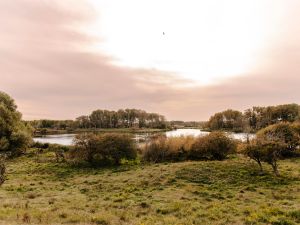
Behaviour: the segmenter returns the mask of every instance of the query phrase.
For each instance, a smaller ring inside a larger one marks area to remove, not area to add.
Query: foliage
[[[143,150],[143,159],[146,161],[155,162],[178,161],[182,161],[190,159],[193,160],[205,159],[216,160],[222,160],[226,158],[228,154],[232,153],[236,151],[236,143],[223,132],[213,132],[209,134],[209,135],[197,138],[193,137],[171,137],[167,138],[163,136],[161,136],[153,140],[146,144]]]
[[[253,140],[245,147],[244,154],[246,155],[257,162],[260,168],[260,171],[263,172],[262,162],[266,162],[272,166],[273,171],[277,176],[279,175],[278,166],[278,161],[282,156],[282,151],[286,146],[284,143],[276,141],[265,140],[261,139],[256,139],[258,140]]]
[[[236,132],[242,132],[240,131],[249,132],[255,132],[270,125],[271,125],[283,122],[294,122],[300,120],[300,106],[296,104],[287,104],[283,105],[271,106],[263,107],[259,107],[255,106],[247,110],[243,113],[235,110],[230,109],[222,112],[217,113],[210,118],[206,125],[207,128],[211,130],[226,130]]]
[[[93,134],[89,133],[87,134],[80,134],[75,137],[74,144],[75,144],[74,151],[71,152],[74,158],[86,161],[90,163],[94,163],[98,161],[109,161],[117,165],[119,165],[122,159],[135,159],[137,154],[135,143],[130,135],[113,133],[99,134]]]
[[[210,130],[228,130],[236,132],[241,132],[243,129],[243,115],[241,112],[234,110],[228,109],[228,110],[221,112],[217,113],[210,118],[207,125]]]
[[[84,115],[79,117],[74,120],[41,120],[27,121],[36,129],[37,133],[46,133],[48,129],[63,130],[86,129],[116,128],[151,128],[166,129],[167,125],[165,117],[156,113],[147,113],[146,111],[137,109],[121,109],[117,111],[103,110],[99,109],[94,111],[89,115]]]
[[[252,140],[249,144],[245,146],[244,153],[246,155],[258,163],[261,171],[263,171],[261,162],[266,162],[271,165],[275,174],[279,175],[277,162],[282,157],[292,155],[293,151],[296,150],[299,145],[299,135],[297,135],[297,131],[294,126],[289,123],[284,122],[277,124],[271,125],[259,131],[257,135],[256,139]]]
[[[284,154],[289,155],[296,149],[299,144],[299,135],[297,135],[297,132],[294,126],[290,125],[292,124],[286,122],[282,122],[277,124],[271,125],[257,132],[257,138],[261,140],[262,141],[274,142],[278,143],[284,147],[285,148],[281,149],[281,154],[286,155]]]
[[[193,145],[191,149],[190,156],[191,159],[209,159],[222,160],[226,158],[228,154],[233,153],[236,151],[236,147],[237,147],[236,143],[224,133],[216,131],[217,132],[211,132],[208,136],[198,137],[196,141]]]
[[[31,132],[30,127],[25,124],[25,123],[21,121],[21,113],[17,111],[17,107],[15,104],[13,99],[8,95],[0,91],[0,152],[4,152],[8,153],[8,152],[12,155],[17,155],[24,151],[30,145],[31,141]]]
[[[246,119],[249,123],[250,127],[255,131],[259,130],[268,126],[274,124],[281,122],[293,122],[299,119],[300,119],[300,106],[296,104],[286,104],[284,105],[273,106],[263,107],[254,107],[245,111],[244,115]]]
[[[195,140],[195,138],[191,136],[185,137],[170,137],[168,138],[164,136],[160,136],[153,140],[152,140],[144,146],[143,151],[143,160],[145,161],[157,163],[157,162],[174,161],[182,161],[187,159],[188,157],[189,152]]]

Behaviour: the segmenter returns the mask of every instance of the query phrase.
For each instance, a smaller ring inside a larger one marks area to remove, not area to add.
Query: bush
[[[271,165],[273,170],[276,175],[279,175],[277,162],[281,158],[292,155],[299,145],[299,136],[295,127],[297,127],[288,123],[280,123],[273,125],[269,126],[259,131],[257,135],[256,139],[252,140],[249,144],[245,146],[243,153],[247,156],[256,161],[259,165],[261,172],[263,171],[261,162],[266,162]]]
[[[74,142],[75,146],[72,152],[73,157],[79,160],[83,160],[92,163],[103,161],[107,162],[108,160],[114,164],[119,165],[122,159],[127,159],[127,160],[136,158],[137,152],[136,147],[134,141],[130,135],[114,133],[108,133],[106,134],[80,134],[76,136]]]
[[[31,137],[31,132],[30,128],[23,122],[21,120],[22,114],[17,111],[17,107],[14,102],[15,101],[6,94],[0,91],[0,151],[3,152],[8,153],[13,156],[18,155],[24,151],[30,144],[32,140]]]
[[[207,159],[222,160],[226,158],[228,154],[236,152],[236,143],[223,132],[219,132],[217,131],[218,132],[213,132],[206,136],[200,137],[197,138],[197,139],[193,145],[190,152],[190,159]]]
[[[195,140],[195,138],[191,136],[185,137],[172,137],[168,138],[164,136],[160,136],[146,144],[143,150],[143,156],[142,156],[144,161],[155,162],[155,163],[159,162],[170,161],[182,161],[187,159],[188,157],[189,152]]]
[[[285,123],[281,123],[269,126],[257,132],[257,139],[261,141],[262,142],[267,142],[271,143],[275,142],[279,144],[283,147],[281,150],[281,155],[286,156],[292,155],[293,151],[296,150],[296,149],[299,144],[299,136],[297,133],[297,127],[295,124],[294,126],[289,123],[283,122]]]
[[[260,168],[260,171],[263,172],[263,168],[261,162],[266,162],[272,166],[273,171],[277,176],[279,175],[278,168],[278,161],[282,156],[282,149],[286,148],[286,145],[282,143],[274,141],[270,141],[266,140],[256,139],[257,140],[253,140],[247,145],[246,146],[244,150],[244,154],[257,162]]]

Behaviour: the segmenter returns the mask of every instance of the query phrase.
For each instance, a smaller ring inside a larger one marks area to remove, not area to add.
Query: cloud
[[[86,1],[44,1],[22,0],[0,0],[0,25],[2,29],[0,37],[0,89],[10,94],[15,98],[20,110],[26,119],[50,118],[57,119],[73,119],[83,114],[87,114],[96,108],[115,109],[133,107],[164,114],[169,119],[198,120],[205,120],[214,112],[229,108],[245,109],[255,105],[266,105],[293,102],[299,103],[300,95],[299,89],[300,77],[300,32],[295,21],[298,17],[291,15],[290,27],[286,31],[286,35],[282,37],[262,55],[262,63],[254,70],[240,77],[232,78],[218,84],[207,86],[195,86],[191,81],[182,79],[174,74],[164,71],[120,67],[113,65],[111,56],[107,56],[100,53],[89,52],[86,47],[102,40],[82,32],[81,28],[88,24],[95,19],[95,12]]]

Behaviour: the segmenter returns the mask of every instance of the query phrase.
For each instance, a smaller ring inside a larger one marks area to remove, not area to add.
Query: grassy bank
[[[234,158],[225,161],[189,162],[145,165],[139,164],[108,168],[75,168],[63,163],[55,163],[55,155],[51,152],[39,155],[29,154],[8,162],[8,179],[0,189],[0,224],[91,224],[195,224],[295,224],[300,223],[300,159],[286,160],[280,162],[281,177],[274,177],[271,171],[267,170],[266,175],[259,175],[257,165],[242,157]]]

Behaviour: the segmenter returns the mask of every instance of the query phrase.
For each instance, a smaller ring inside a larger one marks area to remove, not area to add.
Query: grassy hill
[[[95,168],[75,167],[62,163],[56,163],[54,154],[50,152],[39,155],[31,153],[8,162],[8,179],[0,189],[0,224],[81,224],[98,224],[102,225],[115,224],[216,224],[267,224],[280,225],[300,223],[300,159],[294,159],[281,161],[279,167],[282,176],[278,178],[273,175],[269,166],[265,166],[267,173],[259,176],[257,165],[247,159],[241,157],[233,158],[223,161],[190,162],[142,165],[124,165],[119,167]]]

